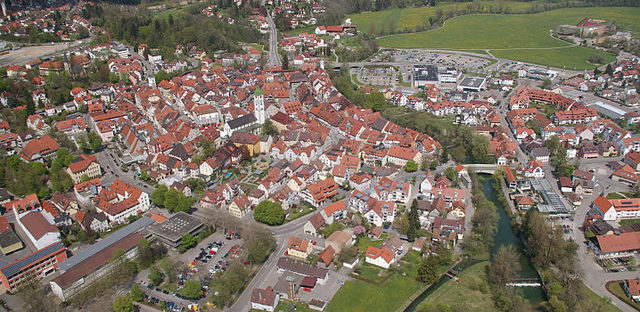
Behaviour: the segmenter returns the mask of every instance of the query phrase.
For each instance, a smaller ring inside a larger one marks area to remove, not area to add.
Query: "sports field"
[[[430,17],[435,16],[437,8],[446,12],[449,8],[454,7],[461,9],[467,6],[470,3],[440,3],[436,7],[398,8],[374,12],[369,12],[353,14],[348,17],[352,19],[352,24],[356,25],[360,31],[370,32],[372,23],[377,33],[388,33],[393,29],[394,32],[412,28],[423,23],[429,25],[428,21]],[[503,1],[501,5],[509,8],[515,13],[524,12],[531,7],[532,2]],[[485,5],[498,7],[500,5],[499,1],[480,1],[479,3]]]

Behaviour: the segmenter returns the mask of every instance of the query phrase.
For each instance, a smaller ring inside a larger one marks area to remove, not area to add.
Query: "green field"
[[[424,23],[428,25],[428,19],[436,14],[436,10],[440,8],[444,11],[451,7],[455,7],[462,8],[466,7],[469,3],[442,3],[435,7],[402,8],[398,8],[380,11],[354,14],[349,16],[352,20],[352,24],[356,25],[360,31],[369,32],[373,23],[377,33],[383,32],[388,33],[393,29],[394,32],[405,30],[411,30],[417,26]],[[514,13],[523,12],[532,6],[532,2],[527,2],[505,1],[503,5],[510,8]],[[490,5],[498,5],[499,1],[480,1],[480,3]]]
[[[431,310],[426,308],[441,304],[447,304],[455,311],[495,311],[489,287],[484,277],[489,262],[482,262],[471,266],[462,271],[458,276],[460,283],[453,280],[449,280],[434,291],[420,305],[417,310]]]
[[[436,30],[417,33],[396,35],[378,38],[380,45],[385,47],[406,48],[467,49],[492,49],[556,47],[567,46],[567,43],[551,37],[549,33],[550,29],[561,24],[576,24],[584,17],[602,18],[620,24],[626,25],[627,29],[634,31],[640,31],[640,8],[605,7],[607,8],[580,8],[560,9],[536,14],[468,15],[462,16],[448,20],[444,27]]]
[[[596,67],[586,61],[591,54],[601,54],[604,58],[604,62],[607,63],[614,61],[616,57],[612,54],[599,50],[578,46],[559,49],[529,49],[507,50],[489,50],[493,55],[500,58],[545,65],[560,68],[576,70],[592,69]]]
[[[401,261],[405,262],[400,269],[400,272],[395,272],[388,280],[383,283],[379,284],[370,283],[359,280],[347,281],[336,294],[327,306],[325,311],[332,312],[342,312],[346,311],[355,312],[393,311],[404,303],[404,301],[419,290],[424,284],[417,281],[415,278],[420,261],[420,256],[415,252],[409,252]]]

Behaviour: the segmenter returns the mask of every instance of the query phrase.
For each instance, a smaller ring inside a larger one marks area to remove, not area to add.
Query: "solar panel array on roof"
[[[95,254],[117,242],[127,236],[156,222],[147,216],[144,216],[139,219],[88,247],[80,251],[65,261],[59,264],[59,268],[64,271],[68,270],[76,265],[89,258]]]
[[[62,243],[58,242],[39,250],[20,260],[1,269],[3,274],[8,278],[14,275],[19,272],[23,268],[60,249],[65,247]]]

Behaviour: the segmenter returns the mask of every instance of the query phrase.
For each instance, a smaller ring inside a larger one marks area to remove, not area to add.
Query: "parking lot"
[[[203,297],[205,297],[209,282],[214,274],[219,271],[224,271],[229,261],[235,258],[241,258],[243,251],[243,242],[236,237],[226,236],[220,231],[211,235],[196,246],[182,254],[172,251],[167,255],[176,261],[175,265],[180,267],[177,277],[178,291],[186,281],[193,280],[201,283],[205,292]],[[166,310],[173,311],[182,311],[192,304],[197,303],[198,299],[188,299],[176,293],[150,285],[146,271],[138,277],[137,281],[147,297],[148,302],[159,305],[163,302],[168,307],[170,303],[174,308]]]
[[[492,63],[490,60],[478,57],[468,55],[421,51],[419,50],[400,50],[394,52],[392,58],[392,62],[400,62],[417,63],[432,64],[438,66],[452,66],[459,69],[478,70],[483,69]]]
[[[397,76],[399,72],[393,67],[367,67],[361,68],[357,71],[357,78],[359,82],[366,84],[384,86],[395,84],[398,80]]]

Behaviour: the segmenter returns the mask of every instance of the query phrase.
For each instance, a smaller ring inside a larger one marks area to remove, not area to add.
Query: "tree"
[[[542,88],[549,88],[552,84],[552,83],[551,79],[548,79],[548,78],[544,80],[542,84]]]
[[[606,68],[605,73],[609,75],[611,78],[613,75],[613,69],[611,64],[608,64]]]
[[[447,168],[446,168],[444,173],[447,178],[451,181],[455,181],[457,175],[455,170],[453,167],[449,167]]]
[[[357,255],[357,248],[354,246],[350,246],[348,247],[342,248],[339,254],[338,255],[337,259],[339,263],[342,263],[350,261]]]
[[[126,296],[120,296],[115,299],[112,305],[112,308],[114,312],[133,312],[134,310],[132,300],[130,296],[128,295],[124,295]]]
[[[171,211],[174,211],[178,205],[179,199],[181,194],[177,189],[171,188],[167,190],[167,191],[164,195],[164,207]]]
[[[262,228],[251,227],[244,230],[242,234],[243,239],[246,243],[247,249],[247,260],[253,263],[262,263],[267,260],[269,254],[276,246],[276,242],[274,236],[268,231]]]
[[[354,235],[358,236],[362,235],[366,233],[366,228],[364,226],[360,225],[354,227]]]
[[[604,62],[604,58],[601,54],[593,53],[588,57],[588,61],[592,64],[601,64]]]
[[[417,171],[419,166],[418,163],[412,160],[411,160],[407,162],[404,169],[405,169],[406,172],[413,172]]]
[[[102,139],[97,134],[93,132],[89,132],[87,136],[88,136],[89,145],[94,152],[97,151],[102,144]]]
[[[272,119],[266,119],[264,124],[262,125],[261,132],[264,136],[265,135],[273,136],[278,134],[278,130],[277,129],[273,124],[271,120]]]
[[[417,201],[415,199],[412,203],[411,208],[408,214],[408,220],[409,226],[407,232],[407,237],[410,242],[416,241],[415,240],[417,234],[417,230],[419,230],[421,226],[420,224],[417,205]]]
[[[286,53],[283,53],[282,58],[283,59],[282,63],[282,65],[283,63],[282,68],[286,70],[289,69],[289,62],[288,57]]]
[[[151,201],[155,204],[162,207],[164,206],[165,196],[166,193],[168,189],[166,185],[160,183],[152,193],[150,197]]]
[[[254,219],[259,222],[267,224],[272,226],[276,225],[280,225],[284,223],[285,219],[285,212],[282,208],[280,204],[267,200],[261,202],[255,207],[254,212]]]
[[[425,260],[424,258],[418,270],[417,275],[417,280],[425,283],[430,284],[434,283],[438,278],[438,267],[437,262],[438,262],[437,258],[433,255],[429,255]]]
[[[197,240],[193,235],[189,233],[186,233],[182,235],[181,240],[182,246],[187,249],[192,247],[196,245],[197,244]]]
[[[543,305],[546,311],[553,312],[565,312],[569,310],[569,309],[565,302],[560,299],[556,296],[554,295],[553,297],[552,295],[548,302],[543,303]]]
[[[132,288],[130,290],[129,295],[132,300],[137,302],[141,302],[143,299],[144,292],[143,294],[143,292],[138,285],[139,284],[133,284]]]
[[[180,291],[180,294],[186,297],[191,299],[195,299],[199,298],[202,294],[202,287],[200,283],[196,281],[191,280],[186,282],[185,282],[183,287]]]
[[[488,272],[489,281],[497,285],[503,286],[506,283],[513,281],[517,276],[520,266],[519,257],[513,245],[504,245],[499,248],[498,252],[494,255],[489,268],[489,274]]]
[[[158,268],[155,265],[150,267],[148,277],[151,283],[155,286],[159,285],[163,280],[162,274]]]

